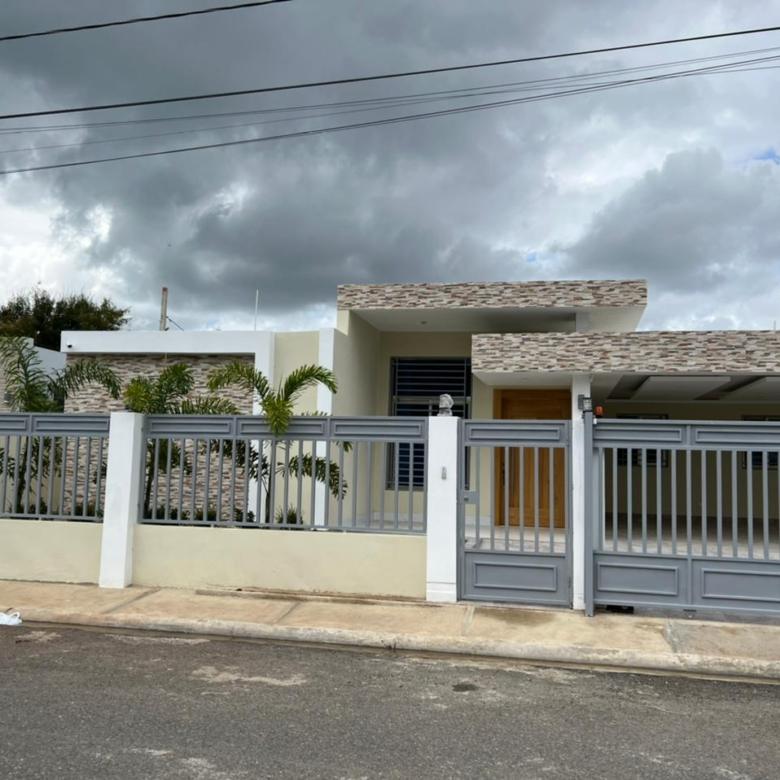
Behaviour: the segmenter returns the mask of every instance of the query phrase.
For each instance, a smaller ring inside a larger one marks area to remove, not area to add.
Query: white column
[[[429,421],[427,449],[427,537],[426,600],[437,602],[457,602],[457,535],[459,446],[458,433],[459,419],[455,417],[430,417]]]
[[[591,387],[591,377],[586,374],[574,374],[571,381],[571,516],[572,532],[571,536],[572,550],[572,588],[573,608],[577,610],[585,610],[585,523],[586,519],[585,506],[584,426],[582,412],[577,401],[580,395],[590,397]]]
[[[132,583],[134,527],[141,511],[142,476],[144,471],[143,448],[143,415],[126,412],[115,412],[111,414],[105,491],[104,516],[103,520],[99,579],[99,586],[105,588],[123,588]]]
[[[333,371],[335,360],[335,331],[330,327],[319,331],[318,365]],[[315,510],[314,525],[324,525],[325,519],[325,502],[330,500],[330,495],[325,484],[314,480],[315,500]],[[322,385],[317,386],[317,412],[321,414],[332,415],[333,411],[333,393],[327,388]],[[316,444],[316,455],[321,458],[326,456],[326,443],[319,440]]]

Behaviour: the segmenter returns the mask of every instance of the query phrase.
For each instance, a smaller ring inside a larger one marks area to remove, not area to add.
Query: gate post
[[[99,575],[99,587],[104,588],[124,588],[132,583],[134,530],[138,521],[142,496],[142,476],[145,465],[144,454],[144,415],[126,412],[111,412],[105,487],[105,494]]]
[[[583,412],[584,432],[583,450],[584,458],[584,589],[585,613],[588,617],[594,615],[594,550],[593,527],[595,515],[594,502],[597,492],[596,486],[594,482],[593,451],[593,436],[594,416],[592,408],[588,408]]]
[[[586,507],[586,495],[587,491],[586,466],[587,453],[585,439],[587,426],[580,403],[580,398],[590,398],[591,382],[589,375],[577,374],[572,377],[571,386],[571,499],[570,503],[572,580],[572,609],[585,611],[587,594],[586,587],[587,550],[586,541],[586,525],[588,514]]]
[[[462,455],[459,439],[459,418],[452,416],[429,417],[428,424],[428,439],[426,451],[427,488],[426,587],[426,600],[436,602],[456,602],[458,595],[457,585],[459,468]]]

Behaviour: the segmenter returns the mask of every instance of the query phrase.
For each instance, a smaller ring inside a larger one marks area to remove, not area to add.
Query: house
[[[300,424],[282,447],[253,421],[226,424],[222,437],[243,437],[249,452],[273,452],[273,459],[321,455],[339,475],[337,487],[291,481],[284,467],[264,489],[245,478],[246,490],[230,497],[231,524],[256,524],[264,493],[266,524],[280,511],[313,528],[418,534],[427,536],[427,565],[416,569],[430,600],[462,598],[579,607],[609,605],[748,610],[764,613],[780,611],[780,348],[780,336],[772,331],[637,331],[647,300],[646,283],[638,279],[505,283],[348,285],[338,288],[336,327],[304,332],[64,332],[61,346],[68,359],[98,356],[126,378],[178,361],[192,365],[201,390],[210,367],[235,359],[251,362],[275,383],[300,364],[317,363],[333,369],[340,387],[335,396],[322,387],[300,399],[299,410],[331,415],[334,423]],[[208,513],[222,510],[209,507],[208,455],[213,436],[197,421],[170,426],[162,419],[149,431],[148,448],[178,446],[206,471],[206,487],[190,493],[191,510],[182,504],[182,485],[195,475],[182,466],[177,477],[149,470],[146,487],[155,491],[167,482],[167,504],[178,500],[177,513],[158,518],[157,499],[147,503],[143,523],[212,522]],[[70,397],[67,412],[120,410],[121,404],[92,389]],[[443,393],[451,395],[456,422],[433,422]],[[396,574],[392,587],[372,591],[419,595],[421,589]],[[229,391],[246,415],[258,411],[245,393]],[[400,564],[401,555],[395,547],[385,563],[388,569]],[[182,549],[180,533],[165,549]],[[205,438],[205,463],[198,460]],[[347,453],[339,441],[354,444]]]
[[[335,370],[340,390],[334,397],[322,390],[300,400],[301,409],[343,416],[411,416],[435,414],[441,392],[454,397],[456,415],[468,418],[509,418],[568,419],[579,414],[574,395],[589,394],[606,417],[638,416],[659,419],[772,419],[779,411],[780,336],[774,331],[636,331],[648,300],[646,284],[642,280],[606,281],[601,280],[505,283],[354,285],[339,286],[336,328],[299,332],[155,331],[63,332],[62,351],[69,360],[87,355],[100,357],[124,377],[150,372],[174,361],[192,365],[198,386],[204,391],[208,369],[233,359],[249,361],[275,382],[302,363],[318,363]],[[122,408],[122,403],[91,389],[69,399],[67,411],[95,411]],[[234,393],[233,400],[250,414],[251,399]]]

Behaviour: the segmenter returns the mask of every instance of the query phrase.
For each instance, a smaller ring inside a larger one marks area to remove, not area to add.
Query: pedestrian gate
[[[586,450],[586,476],[592,489],[586,527],[586,549],[592,550],[592,560],[586,563],[586,593],[591,593],[593,605],[618,605],[770,613],[780,613],[780,424],[765,422],[691,422],[644,420],[596,420],[586,415],[586,431],[592,431],[592,446]]]
[[[570,424],[564,421],[508,420],[467,420],[462,423],[462,451],[460,481],[461,496],[459,518],[459,597],[465,599],[565,606],[571,605],[570,479]]]

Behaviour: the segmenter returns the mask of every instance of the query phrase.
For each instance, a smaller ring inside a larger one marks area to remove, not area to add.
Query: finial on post
[[[439,405],[438,416],[452,416],[452,410],[454,403],[452,397],[448,394],[441,394],[439,397]]]

